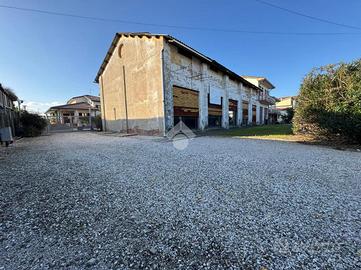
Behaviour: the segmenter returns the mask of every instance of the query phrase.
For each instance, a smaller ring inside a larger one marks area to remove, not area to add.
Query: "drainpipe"
[[[100,77],[101,87],[101,94],[102,98],[101,100],[103,101],[101,105],[101,111],[102,109],[101,115],[102,113],[102,119],[103,131],[106,131],[106,123],[105,110],[105,106],[104,89],[103,81],[102,77]]]
[[[162,78],[162,82],[163,100],[163,135],[165,138],[166,134],[166,110],[165,93],[166,95],[165,86],[165,79],[164,72],[165,74],[164,67],[164,62],[165,64],[164,57],[164,47],[161,52],[161,60],[162,68],[161,66],[162,72],[161,71]]]

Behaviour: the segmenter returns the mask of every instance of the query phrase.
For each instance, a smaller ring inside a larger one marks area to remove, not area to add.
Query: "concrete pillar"
[[[256,123],[257,125],[260,124],[260,119],[261,121],[260,116],[260,106],[258,102],[256,105]]]
[[[64,124],[64,119],[63,112],[61,111],[59,111],[59,115],[60,123],[63,124]]]
[[[252,108],[253,110],[253,105],[252,107],[253,103],[251,98],[249,99],[248,110],[248,124],[252,124],[253,113]]]
[[[237,121],[236,125],[239,126],[243,125],[242,124],[243,113],[243,109],[242,96],[240,96],[237,101]]]
[[[174,121],[173,98],[173,75],[171,71],[170,49],[169,45],[165,44],[164,49],[162,55],[162,59],[163,88],[164,110],[164,114],[165,132],[166,132],[174,126]]]
[[[104,93],[103,78],[104,77],[100,76],[100,99],[101,111],[102,127],[103,131],[107,131],[106,121],[106,117],[105,112],[106,112],[105,108],[104,97]]]
[[[266,121],[268,125],[269,123],[269,105],[268,107],[264,109],[265,113],[264,117],[265,121],[266,124]]]
[[[229,79],[228,75],[224,75],[223,78],[223,92],[224,94],[222,100],[222,128],[228,129],[229,127],[229,97],[228,93],[229,87]]]
[[[243,84],[239,83],[238,88],[238,97],[237,102],[238,100],[237,109],[237,121],[236,125],[239,126],[243,125],[242,124],[243,113],[243,109],[242,96],[243,96],[242,85]]]
[[[262,124],[265,124],[266,122],[267,117],[266,116],[266,111],[267,111],[265,107],[263,107],[263,115]]]
[[[73,123],[78,126],[79,126],[79,112],[76,110],[75,109],[74,115],[74,119]]]
[[[199,129],[203,130],[208,127],[208,103],[209,83],[209,79],[205,79],[200,82],[202,82],[201,87],[199,93]],[[208,78],[208,65],[204,63],[202,65],[202,74],[203,78]]]

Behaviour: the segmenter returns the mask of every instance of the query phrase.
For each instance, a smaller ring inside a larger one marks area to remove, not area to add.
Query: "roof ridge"
[[[154,34],[147,32],[117,32],[114,37],[110,47],[108,50],[106,55],[99,69],[94,82],[99,83],[99,78],[105,69],[117,45],[119,40],[122,35],[137,36],[141,35],[148,36],[162,36],[168,38],[168,42],[172,43],[171,40],[175,41],[176,46],[182,47],[183,49],[187,50],[208,62],[208,63],[226,74],[232,76],[230,77],[236,78],[240,81],[247,86],[255,89],[261,91],[261,89],[257,86],[248,81],[241,76],[236,73],[213,59],[194,49],[188,45],[174,37],[170,35],[166,34]]]

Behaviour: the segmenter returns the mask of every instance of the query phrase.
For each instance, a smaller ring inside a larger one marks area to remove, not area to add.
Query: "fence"
[[[19,113],[12,110],[6,109],[0,107],[0,128],[10,127],[12,132],[13,137],[14,136],[18,135],[19,123]]]

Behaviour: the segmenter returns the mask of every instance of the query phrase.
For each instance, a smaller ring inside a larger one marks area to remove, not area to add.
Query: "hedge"
[[[321,139],[334,140],[340,140],[355,143],[361,143],[361,59],[350,63],[341,63],[332,65],[328,65],[311,71],[304,79],[301,85],[297,105],[293,122],[293,129],[295,134],[309,134]]]
[[[47,125],[47,121],[39,115],[30,113],[29,113],[25,111],[21,113],[20,120],[23,130],[23,135],[26,137],[33,137],[41,135],[42,131],[45,129]]]

